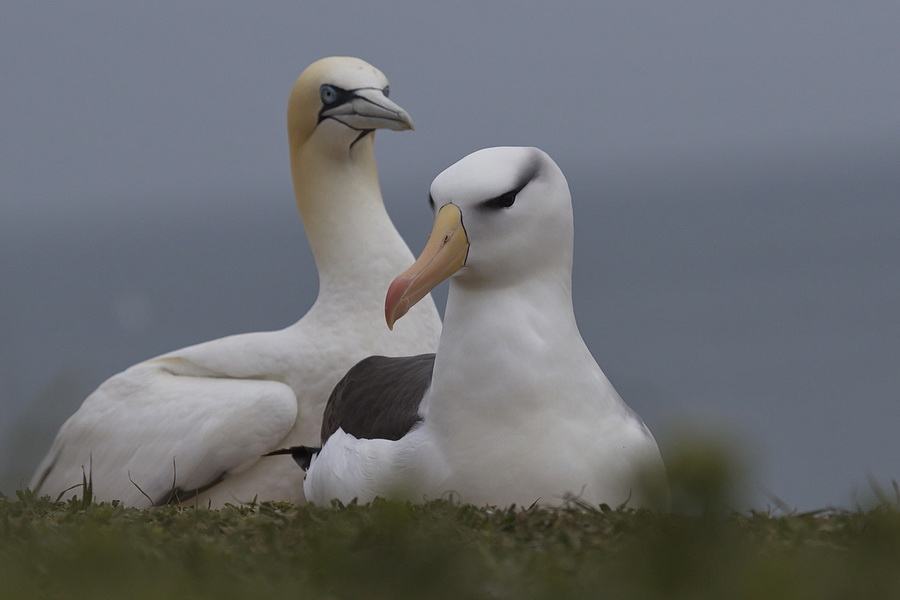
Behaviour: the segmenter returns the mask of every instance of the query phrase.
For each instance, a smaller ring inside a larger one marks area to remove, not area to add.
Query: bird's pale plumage
[[[430,192],[437,214],[431,238],[416,263],[392,282],[385,305],[388,324],[398,323],[439,280],[451,276],[443,329],[430,384],[421,396],[418,422],[406,417],[407,433],[395,442],[337,429],[313,458],[304,485],[309,500],[327,504],[331,499],[368,501],[379,496],[419,501],[450,495],[468,503],[499,505],[558,504],[569,496],[594,504],[664,507],[667,502],[664,469],[655,440],[642,421],[620,398],[583,342],[574,317],[571,292],[573,226],[570,196],[564,174],[546,154],[535,148],[491,148],[469,155],[436,177]],[[361,370],[349,385],[366,386]]]
[[[359,58],[333,57],[314,62],[301,74],[291,92],[287,115],[292,175],[297,204],[319,272],[319,293],[315,303],[301,320],[283,330],[236,335],[199,344],[139,363],[105,381],[64,425],[30,483],[35,492],[54,496],[81,482],[83,470],[91,476],[95,498],[140,506],[180,500],[214,505],[260,500],[303,501],[301,473],[292,465],[260,455],[287,444],[317,444],[326,400],[337,381],[354,363],[371,354],[401,355],[435,351],[441,327],[435,305],[428,299],[404,328],[392,333],[383,326],[381,296],[395,274],[414,258],[387,215],[380,192],[373,148],[374,129],[412,129],[410,116],[388,97],[388,81],[381,72]]]

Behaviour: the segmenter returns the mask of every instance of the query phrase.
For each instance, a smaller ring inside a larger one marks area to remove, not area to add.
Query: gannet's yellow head
[[[325,138],[329,141],[349,148],[378,129],[407,130],[414,128],[409,114],[401,107],[389,99],[389,82],[383,73],[365,61],[351,57],[328,57],[314,62],[304,70],[294,85],[289,99],[287,117],[289,136],[292,149],[297,149],[314,136]]]

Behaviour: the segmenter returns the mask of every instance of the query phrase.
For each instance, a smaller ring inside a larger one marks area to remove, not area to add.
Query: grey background
[[[766,507],[776,497],[799,509],[853,505],[870,491],[869,476],[885,485],[898,477],[900,390],[900,5],[894,2],[818,0],[692,1],[374,3],[357,2],[241,4],[201,1],[190,2],[3,3],[0,14],[0,490],[10,493],[25,482],[60,424],[105,377],[154,354],[231,333],[284,327],[304,314],[317,293],[315,272],[296,212],[289,177],[284,116],[288,90],[304,66],[333,53],[360,56],[382,69],[392,81],[392,97],[411,112],[417,127],[413,133],[380,132],[376,146],[387,209],[415,253],[431,228],[426,189],[437,172],[476,148],[497,145],[537,145],[552,154],[569,178],[576,214],[575,305],[583,335],[609,377],[656,434],[665,454],[679,436],[716,436],[734,445],[750,467],[747,506]]]

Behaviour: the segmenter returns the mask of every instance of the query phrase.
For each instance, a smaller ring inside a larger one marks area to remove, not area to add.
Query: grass
[[[61,504],[25,491],[13,498],[0,495],[0,598],[153,598],[355,598],[380,599],[425,598],[482,598],[763,599],[900,598],[900,510],[887,502],[873,509],[787,515],[706,513],[698,516],[660,515],[645,511],[571,505],[558,509],[485,509],[444,501],[415,505],[379,501],[369,506],[351,505],[340,509],[267,503],[219,509],[166,507],[144,510],[76,499]]]

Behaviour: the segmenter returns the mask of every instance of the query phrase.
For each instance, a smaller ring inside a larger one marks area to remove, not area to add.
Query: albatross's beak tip
[[[469,247],[467,235],[463,226],[461,213],[458,207],[452,204],[447,204],[438,212],[432,233],[422,253],[412,266],[395,278],[389,287],[385,301],[385,318],[389,329],[417,303],[441,282],[451,276],[465,265]]]
[[[406,297],[406,293],[409,288],[411,281],[404,273],[394,279],[389,288],[385,300],[385,317],[388,328],[392,331],[396,321],[407,313],[410,307],[410,300]]]

